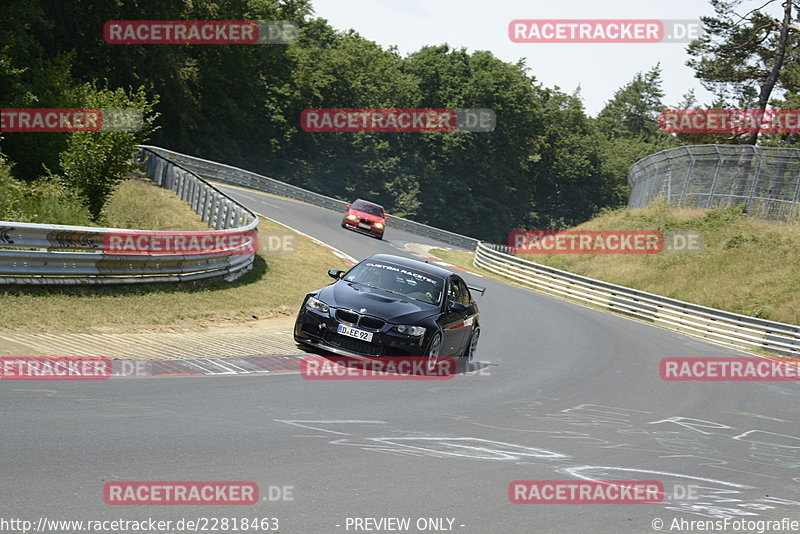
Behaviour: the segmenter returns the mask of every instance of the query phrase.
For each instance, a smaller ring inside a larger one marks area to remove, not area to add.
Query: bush
[[[131,161],[137,150],[137,144],[143,143],[154,129],[153,123],[157,115],[151,111],[156,101],[148,102],[143,86],[136,92],[127,93],[122,89],[98,89],[88,83],[83,89],[85,93],[83,97],[85,107],[105,110],[114,109],[134,109],[140,111],[143,118],[139,131],[94,132],[81,132],[71,134],[67,142],[68,148],[59,157],[63,181],[80,196],[88,209],[93,221],[99,222],[103,208],[114,187],[122,181],[128,173],[138,166]]]
[[[53,178],[43,178],[27,184],[13,178],[11,165],[0,158],[0,220],[7,221],[73,225],[87,225],[91,222],[88,211],[83,205],[80,199],[73,195],[61,184]]]

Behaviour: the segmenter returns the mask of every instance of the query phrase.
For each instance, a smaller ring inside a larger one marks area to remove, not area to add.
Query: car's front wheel
[[[480,336],[480,327],[476,327],[471,334],[469,342],[462,356],[463,367],[464,371],[469,371],[471,368],[477,352],[477,346]]]
[[[429,344],[426,356],[426,366],[427,372],[432,373],[436,369],[441,349],[441,334],[437,332],[434,335]]]

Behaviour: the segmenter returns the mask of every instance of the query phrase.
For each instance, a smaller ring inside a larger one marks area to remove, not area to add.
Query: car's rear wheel
[[[426,359],[426,368],[429,373],[434,371],[437,365],[439,356],[441,349],[441,334],[437,332],[432,338],[427,350]]]

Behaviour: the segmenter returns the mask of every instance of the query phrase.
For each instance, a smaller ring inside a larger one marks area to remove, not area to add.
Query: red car
[[[341,227],[355,230],[370,235],[379,239],[383,238],[386,222],[388,219],[382,206],[366,201],[359,199],[352,204],[348,204]]]

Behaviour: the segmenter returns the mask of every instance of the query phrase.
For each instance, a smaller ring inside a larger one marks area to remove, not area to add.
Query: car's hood
[[[330,306],[353,310],[359,313],[378,317],[395,324],[413,324],[422,319],[438,312],[438,306],[407,298],[360,284],[355,284],[341,280],[320,290],[318,298]],[[367,311],[361,311],[364,307]]]
[[[384,218],[379,216],[373,215],[372,214],[355,209],[350,209],[350,213],[351,213],[361,218],[368,220],[372,222],[384,222]]]

